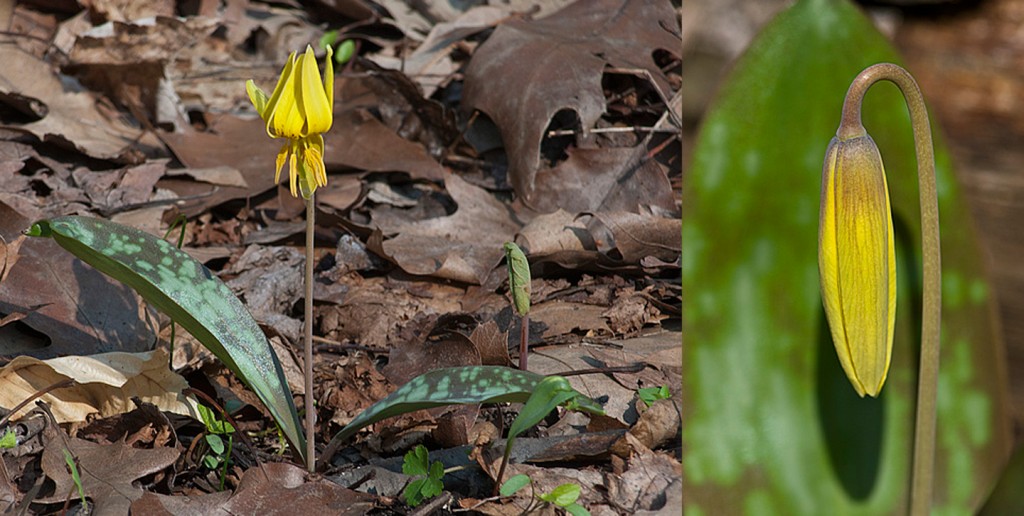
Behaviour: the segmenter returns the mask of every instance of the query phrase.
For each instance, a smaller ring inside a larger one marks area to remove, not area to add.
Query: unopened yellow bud
[[[828,148],[823,169],[819,233],[819,269],[822,298],[837,354],[844,370],[858,394],[876,397],[884,384],[890,364],[895,318],[896,276],[893,227],[886,179],[880,154],[873,140],[866,133],[844,140],[834,137]]]

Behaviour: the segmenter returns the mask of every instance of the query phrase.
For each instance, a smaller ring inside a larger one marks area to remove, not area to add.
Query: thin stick
[[[840,139],[864,132],[860,114],[863,97],[869,87],[880,80],[888,80],[899,87],[907,103],[913,129],[918,169],[922,238],[923,284],[922,326],[910,508],[911,516],[924,516],[930,512],[934,472],[934,449],[936,418],[936,400],[940,350],[941,270],[939,222],[933,149],[929,120],[922,94],[916,82],[908,72],[895,64],[883,63],[866,68],[852,83],[843,106],[843,117],[837,135]]]
[[[314,200],[315,192],[306,201],[306,247],[304,284],[305,288],[304,317],[304,384],[305,394],[304,398],[306,437],[306,466],[309,473],[315,473],[315,412],[313,394],[313,340],[312,336],[313,316],[313,270],[315,265],[314,260],[314,219],[315,215]]]

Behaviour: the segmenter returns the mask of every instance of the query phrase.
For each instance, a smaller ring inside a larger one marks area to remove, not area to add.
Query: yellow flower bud
[[[321,134],[330,129],[333,121],[333,70],[332,49],[328,46],[325,73],[322,84],[319,70],[311,47],[307,46],[305,53],[297,57],[294,52],[290,55],[272,95],[269,97],[250,80],[246,82],[246,91],[255,108],[265,122],[268,135],[274,138],[284,137],[289,140],[281,149],[277,157],[275,182],[280,181],[280,172],[287,161],[290,171],[290,189],[293,196],[297,195],[297,185],[304,198],[309,198],[317,187],[326,185],[327,180],[323,158],[324,145]]]
[[[870,136],[863,134],[844,140],[833,138],[828,148],[823,169],[819,233],[819,269],[822,298],[837,354],[844,370],[858,394],[876,397],[884,384],[890,364],[895,318],[896,276],[893,227],[886,180],[880,153]]]

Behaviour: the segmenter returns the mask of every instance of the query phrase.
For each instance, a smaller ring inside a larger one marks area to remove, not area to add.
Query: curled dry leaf
[[[167,368],[168,356],[163,348],[138,354],[117,352],[86,356],[65,356],[44,361],[27,356],[19,356],[0,369],[0,407],[10,409],[46,386],[70,379],[76,382],[74,386],[54,390],[40,398],[49,404],[54,415],[59,423],[84,421],[88,415],[97,413],[103,418],[131,411],[136,407],[131,398],[136,397],[165,411],[197,418],[196,400],[184,396],[181,391],[189,386],[184,378]],[[33,408],[31,404],[15,414],[20,416]]]
[[[400,229],[399,235],[376,246],[371,238],[370,248],[395,262],[405,271],[413,274],[434,276],[472,284],[482,284],[491,270],[498,264],[504,254],[502,244],[513,236],[519,227],[505,206],[484,190],[468,183],[455,175],[448,175],[445,180],[446,188],[458,206],[457,212],[450,216],[413,222]]]
[[[605,109],[605,98],[601,82],[603,70],[608,66],[648,70],[663,92],[669,91],[668,81],[658,68],[652,56],[659,49],[677,53],[681,36],[671,31],[676,25],[674,13],[669,2],[602,0],[594,2],[577,2],[550,16],[536,21],[516,21],[500,25],[493,34],[475,53],[465,73],[464,110],[478,109],[488,114],[499,128],[507,148],[510,181],[518,194],[529,201],[533,196],[535,175],[540,166],[540,149],[545,130],[556,113],[562,110],[573,110],[583,128],[592,128]]]
[[[37,120],[24,124],[4,124],[0,127],[32,134],[41,141],[46,141],[70,148],[94,158],[127,162],[138,162],[142,157],[132,148],[142,135],[142,131],[100,111],[92,94],[66,87],[60,76],[51,71],[50,64],[12,46],[0,46],[0,62],[4,63],[0,71],[0,102],[22,112]]]

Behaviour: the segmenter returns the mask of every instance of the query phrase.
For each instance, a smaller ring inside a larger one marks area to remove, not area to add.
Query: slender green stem
[[[304,285],[305,289],[304,318],[304,396],[306,439],[306,461],[307,471],[311,473],[315,471],[315,414],[313,391],[313,340],[312,336],[313,318],[313,270],[315,266],[314,257],[314,233],[315,223],[314,192],[306,201],[306,237]]]
[[[863,95],[876,81],[887,80],[897,85],[907,102],[913,129],[918,168],[922,239],[923,285],[922,330],[918,384],[910,511],[911,516],[923,516],[930,512],[934,471],[934,455],[936,416],[936,402],[940,344],[939,338],[941,311],[941,268],[938,209],[932,139],[928,115],[921,91],[912,76],[904,69],[894,64],[884,63],[866,68],[851,84],[843,108],[843,116],[837,135],[841,139],[865,133],[860,117]]]
[[[521,317],[520,353],[519,362],[519,369],[525,371],[527,370],[528,356],[528,343],[529,321],[529,315],[528,313]]]

